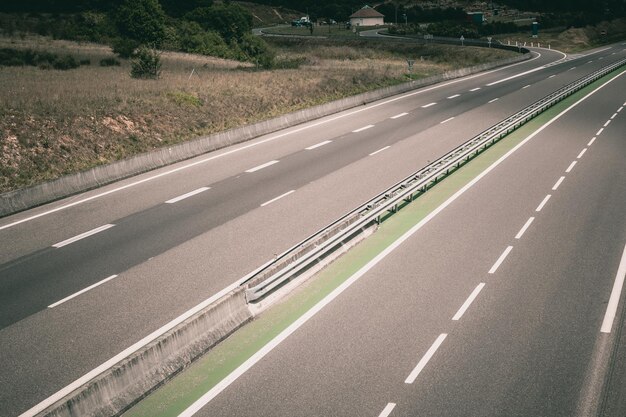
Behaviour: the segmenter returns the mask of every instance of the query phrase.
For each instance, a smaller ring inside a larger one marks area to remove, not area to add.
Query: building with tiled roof
[[[375,26],[384,24],[384,15],[367,5],[362,8],[350,16],[350,22],[352,26]]]

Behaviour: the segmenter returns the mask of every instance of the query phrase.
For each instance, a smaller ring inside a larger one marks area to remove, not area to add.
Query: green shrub
[[[100,66],[106,67],[111,66],[119,66],[122,64],[118,60],[112,57],[108,58],[105,58],[100,60]]]
[[[111,45],[113,53],[117,54],[119,57],[128,59],[132,57],[139,46],[140,45],[138,41],[132,39],[122,38],[118,38],[113,41]]]
[[[131,77],[135,78],[152,79],[158,79],[161,72],[161,66],[160,53],[154,49],[149,48],[142,46],[137,51],[131,65]]]
[[[56,59],[51,62],[54,69],[60,70],[64,70],[73,69],[79,67],[80,65],[73,56],[67,55]]]
[[[83,59],[79,61],[79,63],[81,66],[86,65],[91,65],[91,60],[89,59]]]

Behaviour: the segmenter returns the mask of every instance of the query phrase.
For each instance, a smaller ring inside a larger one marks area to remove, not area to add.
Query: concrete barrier
[[[123,360],[54,404],[37,414],[38,417],[77,417],[81,416],[104,417],[116,416],[121,414],[179,372],[194,360],[253,318],[245,300],[244,288],[240,287],[204,309]]]
[[[452,71],[418,80],[376,90],[305,109],[254,124],[233,129],[168,147],[148,152],[120,161],[97,167],[24,189],[4,193],[0,195],[0,217],[5,216],[86,191],[129,177],[238,143],[348,109],[443,81],[461,77],[528,59],[531,54],[525,54],[500,61]]]

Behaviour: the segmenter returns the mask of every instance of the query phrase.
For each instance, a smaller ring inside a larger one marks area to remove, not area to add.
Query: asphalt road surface
[[[532,138],[331,302],[195,414],[199,416],[555,416],[624,416],[624,346],[613,351],[624,325],[621,310],[615,311],[615,321],[607,321],[619,266],[626,269],[626,163],[626,73]],[[602,390],[606,376],[611,375],[610,389]]]
[[[624,57],[624,45],[620,44],[565,58],[556,51],[539,50],[532,61],[444,83],[354,109],[241,144],[0,220],[0,367],[0,409],[9,416],[19,414],[225,287],[365,200],[488,127],[548,93],[600,67]]]

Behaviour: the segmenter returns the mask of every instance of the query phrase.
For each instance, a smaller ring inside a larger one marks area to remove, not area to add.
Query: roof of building
[[[362,8],[356,12],[351,15],[350,18],[374,18],[383,17],[385,16],[374,9],[367,5]]]

